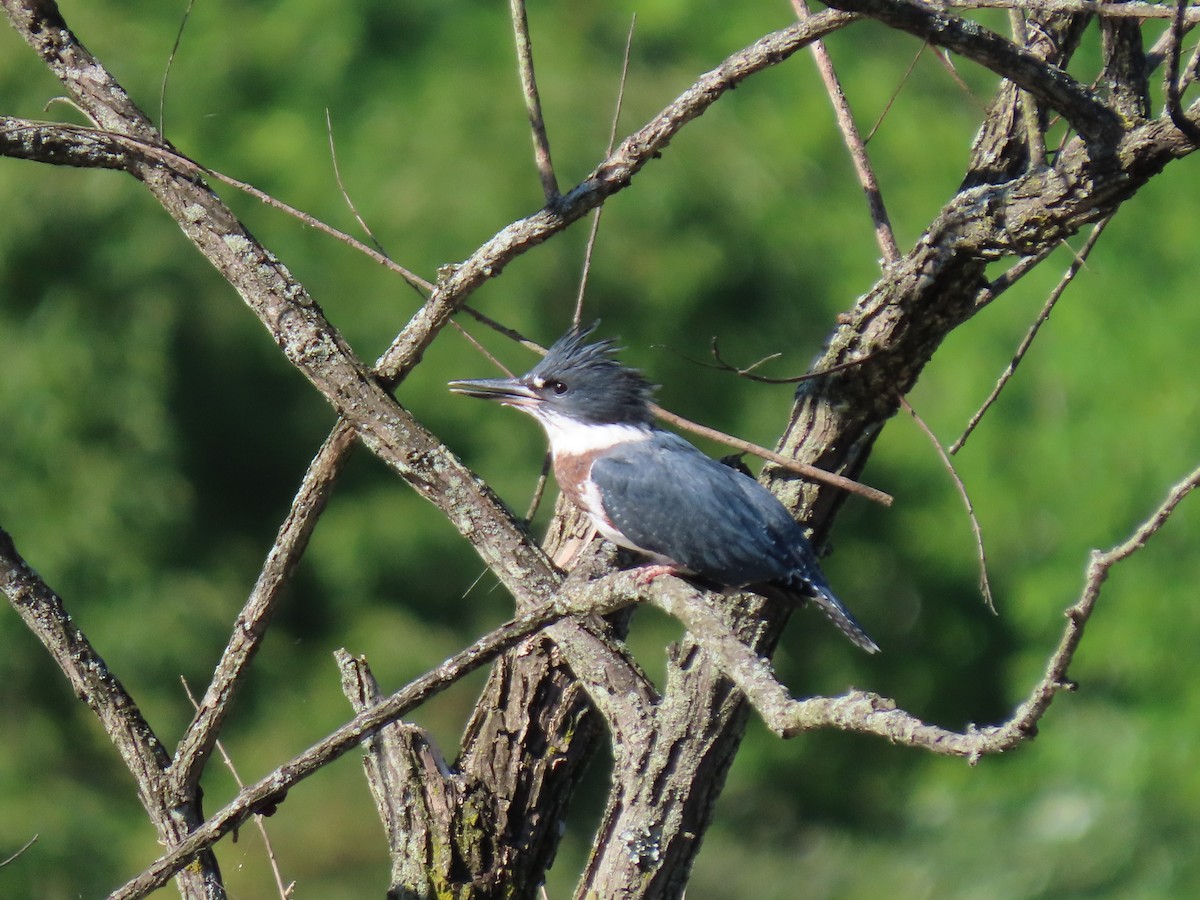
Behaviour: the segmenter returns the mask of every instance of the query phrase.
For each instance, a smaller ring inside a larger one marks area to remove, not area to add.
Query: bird
[[[747,474],[712,458],[680,436],[656,426],[651,404],[655,387],[639,371],[619,363],[612,340],[587,341],[598,324],[572,328],[551,346],[542,360],[519,378],[458,380],[448,383],[452,393],[495,401],[533,416],[547,434],[559,489],[585,513],[602,537],[649,559],[638,581],[648,582],[665,573],[689,576],[723,589],[745,590],[818,606],[853,644],[872,654],[880,650],[846,606],[835,596],[802,527],[770,491]]]

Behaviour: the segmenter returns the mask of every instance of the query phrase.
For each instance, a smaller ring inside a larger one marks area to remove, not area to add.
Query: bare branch
[[[189,20],[195,0],[188,0],[188,4],[181,19],[179,28],[165,67],[160,87],[159,108],[159,120],[158,124],[159,130],[165,133],[166,129],[165,116],[166,99],[169,76],[182,39],[183,34]]]
[[[655,416],[674,426],[745,452],[761,457],[788,471],[808,479],[835,487],[889,507],[894,499],[891,495],[845,477],[790,458],[769,449],[697,423],[664,409],[656,404],[650,404]]]
[[[1098,2],[1094,0],[945,0],[944,6],[969,10],[982,9],[1015,9],[1048,14],[1085,14],[1096,15],[1106,18],[1126,18],[1144,20],[1168,19],[1175,15],[1174,5],[1139,2]],[[1200,22],[1200,8],[1193,7],[1186,12],[1185,19],[1190,23]]]
[[[355,434],[348,425],[338,425],[325,442],[306,472],[286,520],[281,527],[246,604],[238,616],[229,641],[194,717],[180,741],[170,771],[173,794],[183,797],[198,784],[234,697],[248,675],[250,664],[261,645],[274,612],[307,546],[313,530],[348,459],[348,451],[355,441]]]
[[[1059,692],[1076,689],[1066,674],[1098,599],[1101,587],[1113,566],[1140,550],[1162,528],[1183,498],[1200,484],[1200,467],[1170,489],[1167,497],[1154,513],[1137,527],[1129,539],[1106,552],[1093,551],[1079,600],[1065,611],[1067,622],[1060,644],[1050,659],[1042,679],[1008,720],[998,725],[957,732],[924,722],[898,707],[894,700],[865,691],[852,691],[840,697],[794,700],[776,679],[768,663],[737,638],[705,602],[704,597],[677,579],[660,579],[649,600],[682,620],[698,643],[716,659],[723,672],[740,688],[771,730],[785,739],[807,731],[828,728],[878,735],[896,743],[941,754],[964,757],[974,764],[985,755],[1003,753],[1036,736],[1037,726]]]
[[[959,452],[1015,373],[1016,369],[1030,348],[1041,327],[1048,319],[1058,301],[1083,265],[1107,224],[1111,221],[1115,211],[1096,223],[1083,247],[1075,256],[1063,277],[1051,292],[1046,302],[1018,347],[1012,359],[989,395],[969,421],[964,431],[949,448],[948,452],[953,455]]]
[[[428,294],[434,289],[432,284],[394,261],[380,251],[247,183],[201,165],[175,150],[145,140],[114,132],[64,124],[43,122],[0,116],[0,155],[33,160],[52,164],[82,167],[119,169],[135,173],[139,161],[154,162],[169,166],[188,177],[210,177],[228,185],[291,217],[348,245],[405,279],[411,286]]]
[[[523,94],[531,126],[537,168],[541,179],[545,200],[548,205],[553,205],[559,197],[558,183],[554,172],[541,104],[535,76],[528,22],[524,0],[510,0],[510,9],[516,41],[518,62]]]
[[[1029,164],[1031,168],[1040,168],[1046,165],[1046,151],[1044,135],[1041,126],[1041,117],[1035,98],[1027,92],[1021,91],[1019,96],[1022,110],[1021,118],[1024,123],[1029,156]],[[1017,46],[1028,49],[1030,43],[1026,26],[1025,11],[1020,9],[1009,10],[1009,16],[1014,42]]]
[[[262,840],[269,864],[281,900],[289,900],[295,888],[295,881],[285,884],[269,833],[263,821],[264,816],[256,814],[253,818],[254,824]],[[216,748],[225,766],[239,789],[243,789],[245,785],[224,746],[218,739]],[[193,708],[198,710],[198,704],[186,678],[181,677],[181,682],[185,693]]]
[[[110,900],[134,900],[156,889],[212,844],[241,825],[254,813],[279,806],[285,799],[288,790],[432,696],[494,659],[500,653],[555,621],[567,616],[601,614],[624,607],[638,598],[642,592],[631,574],[621,573],[576,587],[495,629],[430,672],[360,714],[326,738],[240,792],[236,798],[185,837],[137,877],[110,895]]]
[[[591,226],[586,244],[585,254],[572,322],[576,327],[580,326],[586,288],[590,271],[593,251],[597,236],[604,206],[598,206],[593,213]],[[634,31],[636,26],[636,12],[632,17],[625,45],[617,97],[605,156],[611,155],[615,145],[618,126],[624,98]]]
[[[35,834],[23,845],[19,849],[2,861],[0,861],[0,868],[4,868],[15,861],[33,846],[39,838],[39,834]]]
[[[0,528],[0,587],[31,632],[35,635],[70,682],[75,694],[92,710],[135,781],[139,799],[163,841],[173,845],[201,822],[195,798],[181,798],[178,804],[168,803],[162,789],[170,762],[169,755],[129,694],[66,610],[61,599],[21,557],[8,533]],[[208,898],[224,896],[216,859],[206,854],[197,870],[180,875],[180,888],[185,897]]]
[[[980,589],[986,606],[995,615],[996,610],[988,576],[987,560],[981,528],[969,495],[948,454],[927,424],[917,413],[906,398],[901,398],[901,405],[911,416],[933,445],[950,476],[965,506],[976,544],[977,557],[980,569]]]
[[[1121,124],[1113,111],[1093,97],[1091,93],[1062,69],[1041,59],[986,28],[915,0],[831,0],[830,5],[840,9],[867,15],[967,57],[999,74],[1059,111],[1088,143],[1106,152],[1112,149],[1121,134]]]
[[[900,254],[878,183],[869,159],[864,141],[858,129],[830,57],[823,43],[818,40],[811,47],[821,77],[834,108],[836,120],[851,157],[858,178],[865,195],[872,220],[876,237],[885,265],[892,263]],[[792,0],[792,5],[798,18],[804,19],[811,15],[805,0]]]

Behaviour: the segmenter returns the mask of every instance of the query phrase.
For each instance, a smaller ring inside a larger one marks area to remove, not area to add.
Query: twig
[[[183,14],[178,31],[164,70],[160,88],[158,129],[165,134],[166,130],[165,115],[165,105],[169,76],[176,56],[180,46],[183,34],[189,20],[195,0],[188,0],[188,4]]]
[[[281,900],[289,900],[294,889],[295,882],[285,885],[273,847],[261,814],[255,814],[253,819],[262,839],[270,867],[274,876]],[[245,786],[222,742],[218,740],[215,744],[216,748],[239,790],[244,789]],[[198,704],[186,678],[181,676],[181,682],[186,695],[194,710],[198,711]]]
[[[1063,277],[1052,291],[1018,347],[1012,359],[983,403],[969,421],[962,434],[950,447],[948,452],[953,455],[959,452],[1012,377],[1031,346],[1041,327],[1045,324],[1059,299],[1085,263],[1087,257],[1093,249],[1105,227],[1111,220],[1115,212],[1109,214],[1097,222],[1082,248],[1075,256]]]
[[[435,694],[441,692],[530,635],[565,616],[609,613],[639,599],[643,592],[630,573],[617,573],[561,593],[557,598],[495,629],[423,676],[363,712],[301,754],[239,792],[237,796],[135,878],[111,894],[109,900],[135,900],[158,888],[202,851],[246,821],[254,812],[281,804],[290,789]]]
[[[58,132],[62,137],[71,136],[85,143],[98,140],[109,142],[134,153],[138,157],[164,164],[189,177],[206,176],[228,185],[287,215],[352,247],[401,277],[420,290],[428,293],[433,291],[434,285],[394,261],[382,253],[347,234],[249,184],[202,165],[176,150],[132,136],[98,128],[90,128],[59,123],[25,121],[18,127],[30,130]],[[106,168],[128,168],[128,158],[113,157]],[[92,159],[87,164],[99,167],[100,163]],[[74,164],[86,164],[81,161]]]
[[[721,354],[719,349],[718,338],[714,336],[710,343],[710,352],[716,362],[715,366],[702,362],[680,354],[683,358],[695,364],[718,370],[731,372],[742,378],[756,382],[770,384],[794,384],[821,378],[828,375],[858,367],[877,358],[877,355],[868,355],[812,372],[807,372],[800,375],[776,378],[755,374],[754,369],[780,356],[780,353],[770,354],[746,367],[736,366],[726,360]]]
[[[1174,38],[1173,30],[1168,26],[1145,53],[1146,60],[1147,74],[1153,72],[1166,61]],[[1183,28],[1184,34],[1189,33],[1198,22],[1194,20],[1186,22]],[[1177,14],[1177,9],[1173,4],[1171,7],[1162,7],[1169,12],[1169,18],[1173,18]],[[1195,13],[1200,17],[1200,6],[1190,8],[1190,12]]]
[[[1179,91],[1181,96],[1186,89],[1191,86],[1197,77],[1200,77],[1200,42],[1193,48],[1193,53],[1186,68],[1181,74],[1179,82]]]
[[[527,338],[521,333],[502,324],[471,306],[463,303],[461,310],[482,324],[534,352],[544,355],[546,351],[540,344]],[[510,376],[511,372],[497,360],[492,359],[499,368]]]
[[[878,183],[866,151],[865,143],[855,123],[854,118],[830,57],[822,41],[812,42],[811,48],[820,74],[834,109],[836,121],[850,155],[861,186],[866,198],[877,242],[882,253],[885,266],[897,260],[900,254]],[[806,0],[792,0],[793,9],[800,20],[811,16]]]
[[[1052,244],[1042,248],[1035,254],[1021,258],[993,281],[977,295],[974,305],[976,311],[981,310],[1031,272],[1054,252],[1059,248]]]
[[[761,446],[694,422],[664,409],[656,404],[650,404],[655,416],[674,426],[767,460],[782,468],[806,478],[838,488],[889,507],[894,499],[891,495],[837,474],[829,472],[787,457]]]
[[[473,348],[504,373],[506,377],[513,378],[513,372],[468,331],[454,321],[458,333],[471,344]],[[500,330],[507,335],[516,335],[511,330],[507,329],[479,314],[481,318]]]
[[[541,502],[548,482],[548,478],[551,466],[551,457],[547,452],[543,457],[542,467],[525,516],[525,522],[531,522],[536,514]]]
[[[34,834],[26,843],[15,852],[7,858],[0,862],[0,868],[5,867],[16,860],[32,847],[36,843],[39,838],[39,834]]]
[[[887,116],[903,88],[908,81],[925,50],[929,46],[928,42],[923,42],[915,54],[890,95],[884,106],[864,138],[865,143],[871,141]]]
[[[363,230],[380,256],[390,261],[391,257],[386,251],[380,241],[360,214],[345,185],[340,169],[333,132],[330,111],[326,108],[325,113],[330,156],[336,183],[340,193],[358,224]],[[401,274],[407,284],[415,290],[423,297],[432,291],[432,285],[422,279],[418,280],[415,276],[409,277]]]
[[[943,69],[966,96],[970,98],[981,112],[986,112],[987,104],[977,96],[959,72],[949,51],[939,47],[930,47],[931,52]],[[929,46],[927,41],[924,46]]]
[[[965,486],[945,449],[927,424],[917,413],[905,397],[900,397],[900,404],[911,416],[935,448],[942,462],[954,483],[967,511],[971,527],[975,540],[980,573],[979,586],[986,606],[994,615],[996,611],[987,570],[987,560],[982,533],[973,505]]]
[[[604,206],[600,204],[594,211],[590,230],[586,245],[584,261],[572,322],[576,327],[580,326],[586,287],[590,271],[593,251]],[[625,47],[617,97],[605,156],[611,155],[616,141],[617,130],[625,92],[633,37],[636,24],[636,13],[633,13]]]
[[[535,76],[530,35],[524,0],[510,0],[510,9],[516,42],[518,64],[524,98],[531,127],[536,164],[542,184],[545,200],[548,205],[553,205],[560,195],[551,157],[550,148]]]

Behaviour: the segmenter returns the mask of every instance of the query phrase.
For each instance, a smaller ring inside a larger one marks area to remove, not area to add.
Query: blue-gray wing
[[[683,568],[724,585],[737,586],[786,579],[798,569],[816,568],[802,530],[775,497],[751,478],[712,459],[681,438],[667,432],[656,432],[653,439],[620,445],[597,459],[590,473],[598,488],[605,512],[616,527],[636,546],[670,559]]]
[[[773,495],[750,477],[707,456],[682,438],[666,432],[655,432],[653,439],[620,445],[599,457],[590,469],[607,517],[632,545],[670,560],[683,569],[723,585],[738,587],[772,583],[792,594],[813,600],[853,642],[872,653],[879,649],[829,588],[801,527]]]

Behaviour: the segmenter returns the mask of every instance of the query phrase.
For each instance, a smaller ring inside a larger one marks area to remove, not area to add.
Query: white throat
[[[630,424],[587,424],[567,417],[543,413],[536,416],[543,426],[548,436],[552,452],[555,457],[563,455],[571,456],[604,450],[623,443],[646,440],[651,437],[652,432],[650,426]]]

